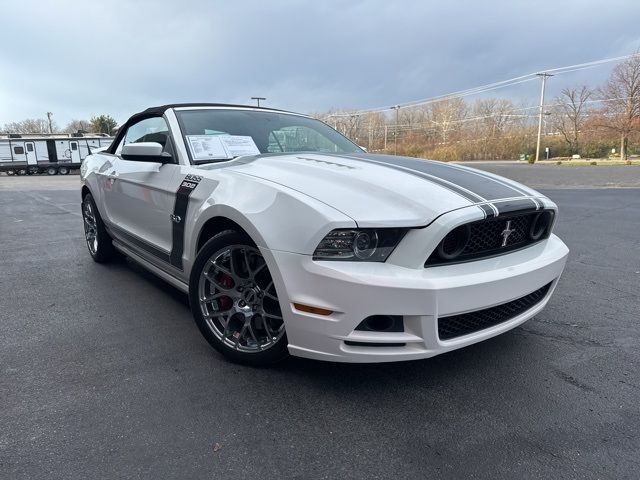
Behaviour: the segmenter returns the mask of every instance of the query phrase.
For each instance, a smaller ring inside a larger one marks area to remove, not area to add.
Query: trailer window
[[[77,143],[73,142],[69,145],[71,145],[71,150],[72,150],[76,151],[77,149]]]
[[[25,152],[23,147],[21,146],[14,146],[14,154],[19,155],[23,155]]]
[[[34,150],[33,144],[28,143],[29,144],[26,144],[27,153],[28,152],[33,152]]]

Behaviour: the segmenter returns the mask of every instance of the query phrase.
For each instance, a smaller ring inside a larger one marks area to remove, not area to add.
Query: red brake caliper
[[[234,286],[234,282],[232,278],[228,275],[223,273],[220,273],[217,280],[220,285],[225,288],[231,288]],[[218,299],[218,304],[221,310],[224,311],[229,310],[233,305],[233,301],[229,296],[224,296]]]

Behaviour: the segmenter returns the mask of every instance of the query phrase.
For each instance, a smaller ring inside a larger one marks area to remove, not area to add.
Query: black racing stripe
[[[538,199],[533,197],[530,198],[536,203],[536,209],[538,210],[544,208],[544,206],[542,202]]]
[[[114,225],[109,225],[108,229],[114,232],[118,236],[124,239],[124,242],[143,250],[150,254],[167,263],[169,263],[170,257],[168,253],[152,245],[141,239],[130,234],[121,228]]]
[[[495,202],[494,204],[497,208],[500,215],[515,212],[523,212],[534,211],[538,210],[538,204],[531,197],[526,199],[516,199],[500,202]]]
[[[370,158],[373,160],[387,164],[399,166],[430,175],[452,183],[472,192],[487,200],[524,196],[522,192],[490,177],[483,175],[479,175],[462,168],[448,165],[446,163],[402,157],[398,157],[383,155],[363,155],[363,159]]]
[[[189,202],[189,197],[201,180],[201,176],[191,175],[187,175],[180,185],[176,193],[172,222],[172,249],[170,255],[170,264],[181,270],[183,269],[183,264],[182,257],[184,250],[185,221]]]
[[[472,167],[468,168],[460,165],[446,163],[448,164],[445,164],[451,168],[456,168],[470,174],[481,176],[486,178],[492,181],[500,183],[520,194],[519,196],[529,197],[531,195],[529,193],[519,186],[510,184],[506,179],[494,178],[496,177],[486,172]],[[430,160],[426,160],[429,162],[435,162]]]
[[[458,194],[463,197],[472,202],[482,201],[483,199],[461,188],[459,188],[454,184],[449,183],[437,177],[429,175],[417,175],[443,187]],[[408,171],[403,169],[404,172]]]
[[[346,156],[347,158],[370,163],[381,164],[390,168],[394,168],[399,171],[414,175],[443,187],[453,192],[474,203],[486,200],[485,199],[475,194],[446,181],[436,176],[431,175],[406,167],[400,165],[396,165],[388,162],[362,156]],[[345,155],[333,155],[337,157],[345,157]]]
[[[486,204],[479,204],[481,205],[477,205],[485,212],[485,217],[488,218],[494,217],[496,215],[495,211],[490,205]]]

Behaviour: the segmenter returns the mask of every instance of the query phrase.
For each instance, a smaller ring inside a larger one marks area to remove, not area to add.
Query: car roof
[[[266,107],[260,107],[253,105],[227,104],[221,103],[175,103],[173,104],[169,104],[148,108],[141,112],[135,114],[131,117],[144,116],[162,115],[167,109],[197,107],[216,107],[239,108],[254,109],[258,110],[273,111],[285,113],[296,113],[293,112]]]

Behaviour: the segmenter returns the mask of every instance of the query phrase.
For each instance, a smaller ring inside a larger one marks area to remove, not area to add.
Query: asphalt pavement
[[[640,178],[640,167],[551,168],[546,174],[536,168],[489,165],[485,168],[539,187],[561,207],[556,231],[571,248],[569,264],[547,309],[521,327],[483,343],[423,361],[374,365],[350,365],[291,359],[272,368],[250,368],[231,364],[206,344],[192,320],[186,296],[126,260],[108,266],[93,263],[83,240],[77,177],[0,178],[0,479],[202,478],[337,478],[445,478],[636,479],[640,459],[640,188],[606,188],[606,174],[620,187],[632,187]]]

